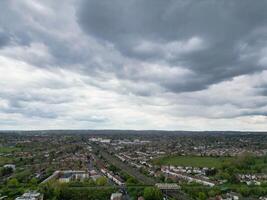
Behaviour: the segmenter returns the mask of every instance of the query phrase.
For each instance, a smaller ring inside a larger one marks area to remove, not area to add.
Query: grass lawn
[[[7,164],[8,164],[12,163],[12,159],[10,158],[0,156],[0,167],[2,167],[2,165]]]
[[[7,147],[1,146],[0,149],[0,153],[11,153],[15,151],[19,151],[21,149],[14,147]]]
[[[207,167],[212,168],[212,167],[216,168],[220,168],[222,165],[223,161],[232,159],[234,158],[224,157],[209,157],[191,156],[168,156],[164,157],[158,158],[152,161],[154,164],[161,165],[166,165],[183,166],[202,167]]]

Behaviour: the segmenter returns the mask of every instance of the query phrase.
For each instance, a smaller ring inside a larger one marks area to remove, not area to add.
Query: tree
[[[38,180],[37,179],[33,177],[29,182],[29,185],[32,190],[35,190],[37,188],[38,184]]]
[[[161,200],[163,199],[163,195],[161,191],[157,188],[153,187],[146,187],[144,190],[144,196],[145,200]]]
[[[208,190],[208,196],[210,197],[214,197],[221,194],[221,192],[220,188],[215,188]]]
[[[205,193],[203,192],[199,192],[198,195],[198,199],[201,200],[206,200],[207,198]]]
[[[65,190],[66,186],[65,184],[51,183],[47,183],[43,185],[42,185],[40,189],[41,189],[41,193],[45,194],[44,195],[44,199],[50,199],[52,200],[61,199],[60,196],[63,191],[64,193],[64,188]]]
[[[96,184],[99,186],[103,186],[107,184],[107,178],[103,176],[101,177],[100,177],[96,180]]]
[[[30,170],[31,169],[26,169],[22,171],[15,174],[16,180],[17,178],[19,182],[24,183],[25,183],[29,181],[29,177],[31,177],[32,173]]]
[[[131,177],[129,177],[128,179],[127,177],[126,184],[129,185],[133,185],[138,183],[138,182],[135,178]]]
[[[4,176],[9,175],[13,173],[13,169],[10,167],[4,167],[2,168],[1,168],[0,172],[0,176]]]
[[[120,169],[113,165],[110,165],[108,168],[109,170],[115,173],[119,171],[120,171]]]
[[[34,186],[37,185],[38,181],[36,178],[32,178],[30,181],[30,184]]]
[[[15,188],[19,187],[19,183],[17,179],[15,178],[13,178],[9,180],[7,184],[7,186],[11,188]]]
[[[246,186],[242,186],[241,188],[240,186],[240,190],[239,188],[241,195],[242,193],[242,196],[246,197],[250,195],[250,191],[248,187]]]

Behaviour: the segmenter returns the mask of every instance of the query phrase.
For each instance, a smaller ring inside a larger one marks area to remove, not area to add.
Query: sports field
[[[154,164],[161,165],[166,165],[183,166],[202,167],[207,167],[212,168],[212,167],[216,168],[220,168],[222,165],[224,161],[229,161],[234,158],[224,157],[209,157],[191,156],[166,156],[164,157],[158,158],[152,161]]]

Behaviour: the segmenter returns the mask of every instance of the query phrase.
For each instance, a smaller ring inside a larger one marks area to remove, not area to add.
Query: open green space
[[[212,167],[216,168],[220,168],[225,161],[229,161],[233,160],[233,158],[227,157],[211,157],[191,156],[183,156],[173,155],[171,156],[167,156],[155,159],[152,162],[157,165],[166,165],[183,166],[202,167],[207,167],[212,168]]]
[[[5,164],[9,164],[14,162],[13,161],[11,158],[0,156],[0,167]]]
[[[13,147],[0,146],[0,153],[11,153],[17,151],[21,150],[19,149],[21,148]]]

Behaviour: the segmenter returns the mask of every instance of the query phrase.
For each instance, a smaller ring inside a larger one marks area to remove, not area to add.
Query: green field
[[[207,167],[212,168],[212,167],[216,168],[220,168],[222,165],[224,161],[233,159],[234,158],[224,157],[209,157],[191,156],[168,156],[164,157],[158,158],[152,161],[154,164],[159,165],[166,165],[183,166],[202,167]]]
[[[12,163],[12,159],[10,158],[0,156],[0,167],[5,164],[7,164]]]
[[[20,149],[16,147],[7,147],[1,146],[0,149],[0,153],[11,153],[15,151],[19,151]]]
[[[21,149],[19,148],[13,147],[9,147],[1,146],[0,149],[0,167],[5,164],[13,163],[13,159],[10,157],[5,156],[5,154],[14,153],[12,152],[18,151]]]

